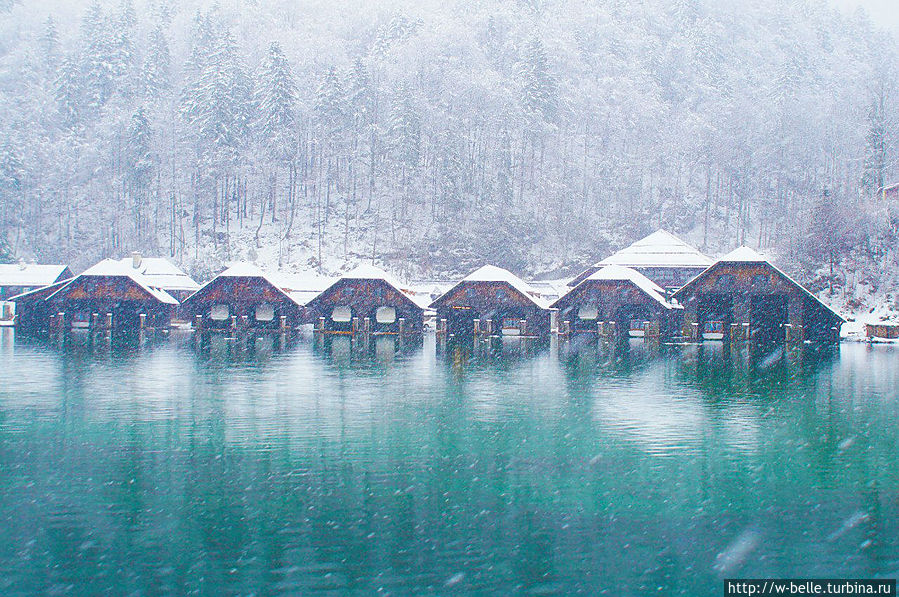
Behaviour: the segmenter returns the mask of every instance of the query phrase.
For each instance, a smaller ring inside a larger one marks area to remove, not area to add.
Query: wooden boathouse
[[[568,286],[575,287],[594,273],[607,266],[614,265],[633,269],[667,291],[673,291],[701,273],[712,264],[712,260],[674,235],[661,229],[639,240],[588,268],[569,282]]]
[[[0,325],[13,325],[16,313],[16,302],[9,300],[13,297],[39,289],[73,277],[71,270],[65,265],[35,264],[17,263],[19,264],[0,264]]]
[[[430,307],[437,312],[438,334],[458,337],[512,335],[517,336],[544,337],[549,335],[551,324],[551,312],[547,303],[538,291],[507,270],[491,265],[485,265],[467,276],[432,303]]]
[[[160,329],[168,327],[179,302],[164,290],[156,287],[126,261],[105,259],[59,287],[45,299],[51,308],[51,329],[65,331],[74,328],[103,329],[109,331],[121,331],[147,329]]]
[[[684,308],[684,334],[694,339],[751,340],[764,343],[800,342],[806,340],[817,342],[837,342],[844,319],[807,290],[751,248],[741,247],[723,257],[672,295]]]
[[[611,264],[593,273],[555,302],[552,307],[558,309],[558,327],[561,334],[589,333],[608,338],[640,337],[660,339],[666,339],[680,332],[683,308],[669,298],[661,287],[633,269]]]
[[[47,332],[50,328],[51,316],[56,315],[57,311],[46,299],[53,294],[70,280],[66,279],[10,298],[10,302],[15,303],[15,324],[18,329],[27,333]]]
[[[292,281],[285,275],[267,273],[251,263],[240,263],[230,266],[182,302],[182,313],[191,320],[196,331],[213,331],[228,332],[251,331],[287,332],[294,329],[303,322],[303,306],[310,296],[302,280]]]
[[[413,291],[381,269],[371,265],[362,265],[343,276],[306,304],[306,318],[314,324],[316,333],[344,334],[361,333],[402,335],[421,334],[423,330],[425,305],[417,298]]]

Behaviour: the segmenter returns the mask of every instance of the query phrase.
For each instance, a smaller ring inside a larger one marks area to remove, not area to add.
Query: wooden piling
[[[360,327],[360,320],[358,316],[352,318],[351,326],[351,330],[353,334],[355,334],[359,331]]]
[[[405,318],[399,318],[398,321],[398,333],[401,339],[403,337],[406,331],[405,328]]]
[[[486,319],[484,322],[484,331],[485,335],[489,337],[493,335],[493,320],[491,319]]]
[[[371,333],[371,319],[368,317],[364,317],[362,323],[363,323],[362,328],[363,333],[367,335]]]
[[[479,337],[481,332],[480,319],[476,318],[473,321],[473,334],[475,337]]]

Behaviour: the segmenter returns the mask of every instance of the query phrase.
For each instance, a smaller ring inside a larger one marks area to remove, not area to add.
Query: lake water
[[[0,331],[0,594],[231,595],[424,595],[495,594],[721,595],[725,577],[896,577],[899,567],[899,349],[846,344],[831,351],[748,356],[723,351],[722,346],[600,349],[589,342],[532,347],[513,342],[480,350],[436,348],[434,337],[401,348],[385,338],[369,347],[353,346],[346,337],[322,344],[305,337],[282,349],[265,340],[248,347],[218,339],[198,348],[188,334],[138,346],[91,345],[79,338],[64,346],[21,339],[7,328]]]

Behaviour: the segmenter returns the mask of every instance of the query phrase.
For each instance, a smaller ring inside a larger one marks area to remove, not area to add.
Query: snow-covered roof
[[[683,287],[674,293],[674,297],[681,295],[687,288],[692,286],[699,280],[705,277],[706,273],[711,271],[718,265],[724,263],[750,263],[765,264],[772,269],[807,296],[817,303],[825,308],[842,321],[845,321],[843,317],[832,308],[812,293],[801,284],[777,267],[763,255],[752,249],[746,246],[742,246],[717,259],[712,267],[697,276],[690,281]]]
[[[253,263],[245,262],[236,262],[230,264],[228,268],[200,287],[190,298],[198,294],[217,279],[221,277],[238,277],[261,278],[280,291],[288,298],[299,306],[305,305],[333,283],[333,279],[319,276],[310,272],[301,274],[280,272],[268,273]]]
[[[128,278],[160,302],[167,304],[178,305],[178,301],[161,288],[156,285],[132,266],[131,260],[122,260],[104,259],[86,270],[56,291],[51,297],[63,292],[70,286],[74,284],[84,277],[124,277]]]
[[[313,272],[291,273],[278,272],[267,276],[295,302],[301,305],[305,305],[334,283],[334,278],[321,276]]]
[[[201,286],[181,269],[167,259],[158,257],[140,257],[138,266],[134,268],[134,257],[129,257],[119,260],[125,265],[131,267],[147,278],[154,287],[161,288],[165,290],[188,291],[195,291]]]
[[[668,309],[678,307],[667,300],[664,290],[645,276],[633,269],[626,267],[614,265],[610,265],[602,268],[588,277],[582,284],[588,280],[598,280],[627,281],[632,283],[649,296],[665,308]]]
[[[674,235],[664,230],[660,229],[597,263],[596,266],[617,265],[631,267],[707,267],[713,263],[711,259],[700,252]]]
[[[509,284],[516,290],[534,303],[538,307],[544,309],[549,308],[548,301],[536,290],[516,275],[502,268],[491,265],[484,265],[467,276],[434,301],[434,304],[452,292],[460,285],[466,282],[504,282]]]
[[[0,264],[0,286],[30,287],[37,286],[46,286],[55,282],[67,270],[67,266],[55,264],[51,265],[45,264]]]
[[[326,289],[331,287],[340,280],[344,279],[357,280],[382,280],[399,293],[406,297],[420,308],[425,309],[429,306],[431,300],[429,296],[418,293],[408,284],[404,284],[392,275],[379,267],[369,264],[361,264],[328,285]]]
[[[745,246],[742,246],[724,255],[716,261],[721,262],[768,262],[767,258],[749,247]]]

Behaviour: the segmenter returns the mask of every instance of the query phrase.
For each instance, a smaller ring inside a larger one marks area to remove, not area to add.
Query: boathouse
[[[306,316],[315,326],[316,333],[354,333],[359,332],[377,334],[419,334],[423,332],[424,306],[413,291],[379,268],[369,265],[362,265],[340,278],[306,305]]]
[[[53,327],[59,331],[78,327],[94,329],[99,328],[118,331],[151,328],[159,329],[168,327],[178,301],[164,290],[155,286],[126,261],[105,259],[62,285],[45,299],[51,308],[55,320]]]
[[[215,331],[262,330],[286,332],[295,328],[302,323],[303,307],[310,294],[304,290],[302,283],[289,281],[287,275],[266,273],[257,266],[247,263],[239,263],[231,266],[204,285],[182,302],[182,313],[190,317],[197,331]]]
[[[430,308],[436,311],[439,333],[452,336],[495,335],[547,336],[550,332],[551,312],[547,303],[538,291],[507,270],[490,265],[485,265],[467,276],[432,303]]]
[[[47,299],[69,281],[66,279],[43,287],[20,294],[9,299],[15,306],[15,325],[19,330],[32,333],[45,331],[49,329],[51,316],[57,313]]]
[[[819,342],[837,342],[843,318],[757,252],[747,247],[741,247],[723,257],[672,295],[684,308],[684,334],[697,339],[734,339],[773,343],[808,340]]]
[[[669,338],[680,331],[683,307],[668,298],[663,289],[636,270],[615,265],[606,266],[590,275],[552,305],[558,312],[559,330],[564,333],[593,333],[605,336]]]
[[[591,275],[606,266],[615,265],[634,269],[664,289],[671,291],[681,287],[688,281],[701,273],[712,264],[712,260],[674,235],[661,229],[634,243],[588,268],[569,282],[568,286],[575,287]]]
[[[38,289],[74,277],[71,271],[66,265],[32,264],[19,263],[17,264],[0,264],[0,325],[12,325],[15,317],[16,304],[8,299],[12,297]]]

